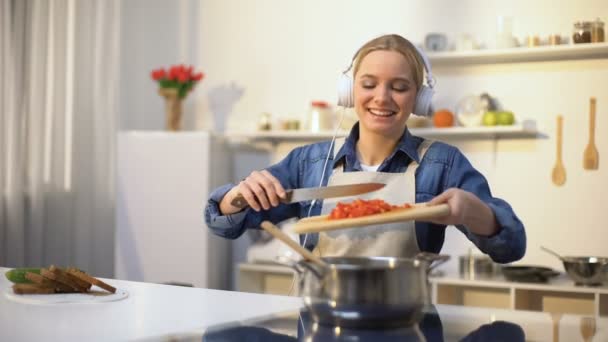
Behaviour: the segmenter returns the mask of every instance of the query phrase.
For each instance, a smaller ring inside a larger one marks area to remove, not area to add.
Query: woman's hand
[[[256,211],[260,211],[262,209],[266,210],[279,205],[280,199],[285,197],[285,191],[279,181],[271,173],[266,170],[254,171],[236,186],[231,189],[224,197],[220,203],[220,209],[223,215],[233,214],[243,209],[236,207],[231,204],[232,200],[240,194],[244,197],[250,207]]]
[[[444,203],[448,204],[450,208],[450,215],[431,220],[433,223],[449,225],[463,225],[471,232],[478,235],[486,236],[490,236],[495,234],[500,230],[494,214],[490,207],[480,200],[475,194],[456,188],[451,188],[432,199],[429,203],[431,205],[436,205]]]

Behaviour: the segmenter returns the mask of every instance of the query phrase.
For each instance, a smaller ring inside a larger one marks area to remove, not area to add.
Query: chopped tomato
[[[361,199],[357,199],[352,202],[348,203],[339,202],[328,216],[330,220],[349,218],[353,218],[377,214],[392,211],[390,210],[407,209],[413,206],[407,202],[402,205],[392,205],[387,203],[383,200],[379,199],[365,200]]]

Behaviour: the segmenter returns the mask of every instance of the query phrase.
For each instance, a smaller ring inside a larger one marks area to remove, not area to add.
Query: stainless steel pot
[[[596,257],[578,257],[566,256],[562,258],[562,262],[567,273],[575,282],[577,285],[594,286],[605,284],[608,284],[608,258]]]
[[[485,278],[491,277],[495,276],[500,273],[500,269],[498,265],[491,258],[486,255],[472,255],[464,255],[459,257],[459,270],[460,276],[466,279]]]
[[[370,257],[328,257],[323,259],[329,266],[324,267],[305,261],[292,265],[299,274],[301,294],[315,321],[322,324],[353,328],[390,328],[407,326],[416,323],[421,317],[424,306],[430,304],[430,287],[428,283],[428,274],[431,268],[448,260],[450,256],[421,253],[414,258]]]
[[[578,285],[591,286],[595,286],[604,284],[608,284],[608,258],[604,257],[580,256],[563,256],[552,250],[541,245],[541,249],[555,256],[561,260],[567,273],[570,277]]]

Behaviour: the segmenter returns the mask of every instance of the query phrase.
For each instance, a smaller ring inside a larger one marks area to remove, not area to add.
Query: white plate
[[[15,294],[10,286],[4,290],[4,295],[10,300],[16,302],[27,304],[49,304],[72,303],[99,303],[117,301],[124,299],[128,297],[128,292],[117,288],[116,293],[112,293],[99,289],[93,289],[86,293],[68,293],[46,294]]]

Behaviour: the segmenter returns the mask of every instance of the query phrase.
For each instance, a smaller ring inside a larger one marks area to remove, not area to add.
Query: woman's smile
[[[368,112],[373,115],[375,116],[382,117],[390,117],[396,115],[397,112],[395,111],[383,109],[380,109],[368,108]]]

